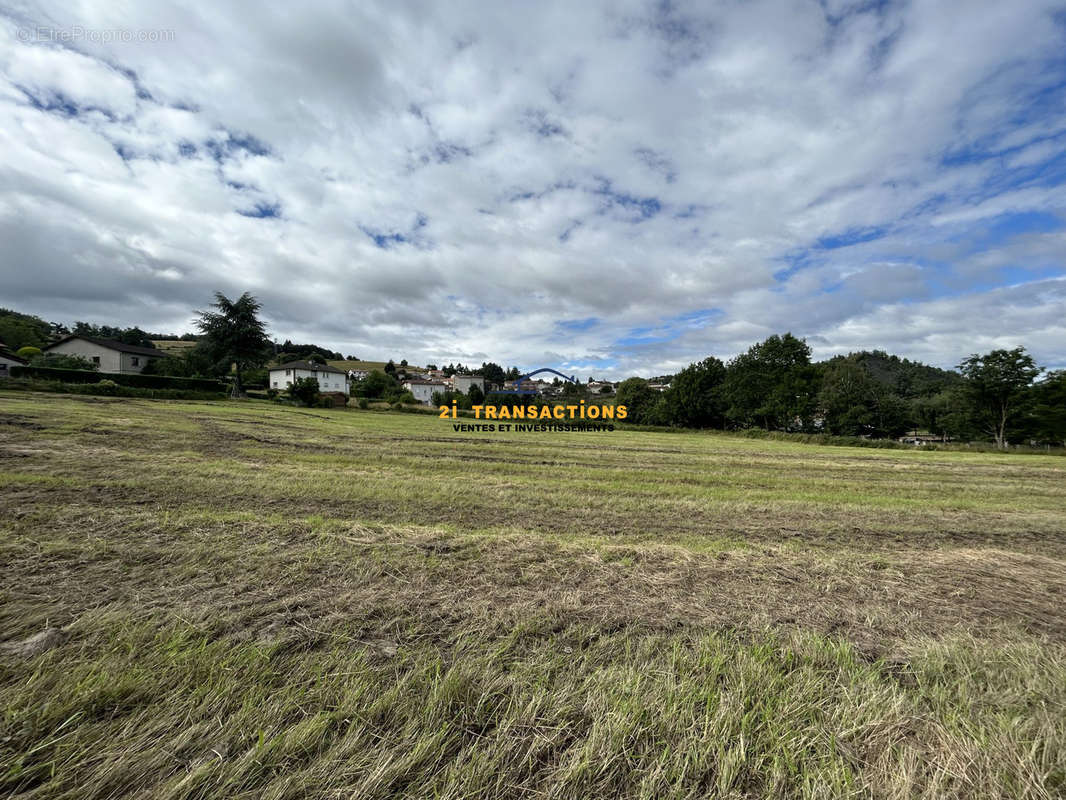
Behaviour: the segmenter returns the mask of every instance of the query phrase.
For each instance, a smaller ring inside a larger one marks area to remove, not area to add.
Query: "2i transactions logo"
[[[475,405],[471,407],[476,419],[494,420],[486,424],[454,424],[455,431],[567,431],[614,431],[613,420],[624,420],[627,416],[627,409],[625,405],[591,404],[582,399],[576,404],[495,404]],[[531,383],[527,383],[532,376],[544,373],[551,373],[576,386],[580,385],[575,376],[568,376],[552,368],[545,367],[534,370],[520,377],[511,389],[494,390],[489,394],[528,398],[538,396],[541,392]],[[458,419],[458,405],[454,400],[450,406],[439,405],[440,418]],[[513,420],[524,420],[528,422],[518,423]]]

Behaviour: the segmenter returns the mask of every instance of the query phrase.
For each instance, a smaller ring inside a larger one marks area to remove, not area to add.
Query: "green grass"
[[[379,370],[383,371],[388,362],[358,360],[344,359],[342,360],[329,360],[327,363],[331,366],[345,370]],[[420,370],[424,368],[412,365],[410,365],[405,369],[416,370]]]
[[[453,432],[451,422],[421,415],[301,409],[263,404],[131,400],[0,392],[0,709],[0,796],[35,798],[396,797],[959,797],[1048,798],[1066,795],[1066,461],[1052,457],[826,447],[698,433],[471,434]],[[19,644],[52,630],[51,646],[30,655]]]

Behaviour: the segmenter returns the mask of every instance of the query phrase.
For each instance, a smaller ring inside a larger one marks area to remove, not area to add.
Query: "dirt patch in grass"
[[[11,414],[0,414],[0,425],[17,427],[32,430],[43,430],[44,426],[23,415]]]
[[[51,537],[30,534],[35,522],[27,518],[0,561],[10,596],[21,601],[4,616],[20,615],[31,628],[45,618],[66,624],[92,608],[133,606],[207,627],[220,635],[257,638],[265,628],[288,635],[356,630],[355,636],[395,637],[388,620],[403,619],[420,637],[446,623],[449,628],[471,623],[512,626],[527,617],[548,615],[572,622],[666,630],[688,627],[711,631],[802,630],[845,638],[873,656],[890,651],[907,636],[963,633],[990,637],[1010,630],[1066,642],[1066,622],[1060,608],[1066,592],[1066,563],[1050,558],[971,548],[928,554],[903,553],[886,560],[853,553],[830,559],[819,553],[770,548],[697,555],[675,547],[602,547],[594,551],[525,535],[463,536],[403,526],[362,526],[318,532],[302,524],[242,524],[237,539],[232,526],[220,523],[155,525],[143,512],[133,522],[123,513],[81,514],[52,524]],[[257,553],[240,556],[242,541]],[[78,533],[93,529],[92,540]]]

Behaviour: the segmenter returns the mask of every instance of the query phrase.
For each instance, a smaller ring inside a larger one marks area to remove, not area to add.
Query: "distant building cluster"
[[[506,381],[500,384],[492,384],[479,375],[456,374],[448,377],[442,370],[413,370],[408,368],[401,378],[402,384],[406,390],[410,391],[417,401],[424,404],[432,404],[433,394],[451,391],[467,395],[474,385],[484,394],[495,391],[532,393],[547,398],[560,397],[565,394],[567,384],[559,380],[549,381],[541,379],[531,379],[515,381]],[[618,382],[590,380],[586,383],[579,384],[591,395],[613,395],[618,387]],[[667,383],[658,388],[661,391],[668,387]],[[348,373],[355,379],[355,373]]]
[[[403,362],[391,374],[421,404],[432,405],[434,395],[450,392],[468,395],[474,386],[484,394],[499,391],[538,395],[545,398],[564,397],[572,384],[557,378],[550,381],[539,378],[492,383],[481,375],[455,373],[448,375],[444,369],[412,367]],[[140,373],[151,361],[168,357],[174,354],[162,348],[175,346],[191,347],[196,343],[180,341],[151,342],[161,347],[144,347],[113,340],[74,334],[67,336],[43,348],[46,354],[78,356],[95,365],[100,373]],[[283,392],[291,388],[297,380],[311,378],[318,382],[320,393],[345,399],[351,395],[353,385],[368,378],[374,368],[373,363],[357,368],[346,369],[343,362],[334,361],[334,366],[314,360],[296,360],[268,367],[268,388]],[[614,395],[619,386],[618,382],[591,379],[578,385],[590,396]],[[11,366],[26,366],[26,361],[0,344],[0,377],[6,377]],[[651,383],[648,388],[662,392],[669,388],[670,383]]]
[[[419,403],[432,405],[432,396],[436,393],[451,391],[468,394],[472,386],[477,386],[484,394],[487,385],[485,380],[482,376],[457,374],[450,376],[446,376],[443,370],[406,371],[402,383],[403,387],[410,392]]]

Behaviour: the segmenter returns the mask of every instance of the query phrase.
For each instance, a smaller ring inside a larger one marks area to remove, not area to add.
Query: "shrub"
[[[306,406],[310,407],[318,404],[320,393],[319,384],[316,378],[308,377],[306,378],[297,378],[287,389],[289,396],[301,402]]]
[[[34,367],[40,367],[60,369],[80,370],[98,372],[98,365],[88,359],[78,355],[57,353],[47,353],[33,358],[30,365]]]
[[[32,346],[25,346],[18,349],[16,353],[21,359],[30,360],[42,356],[42,349]]]
[[[369,400],[365,397],[360,397],[358,400],[358,407],[365,410],[369,408]]]
[[[320,396],[317,401],[316,405],[321,408],[333,408],[334,404],[333,398],[329,396]]]

